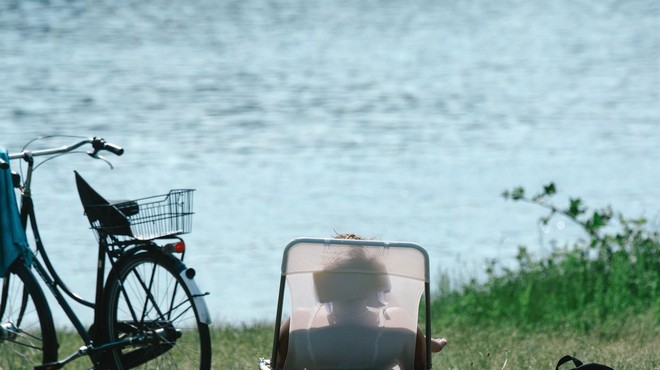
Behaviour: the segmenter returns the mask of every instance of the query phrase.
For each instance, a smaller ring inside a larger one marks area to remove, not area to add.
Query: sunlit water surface
[[[0,144],[15,151],[34,136],[52,134],[99,135],[126,148],[125,156],[111,159],[116,169],[79,155],[53,160],[37,170],[34,187],[42,234],[56,266],[72,289],[92,298],[96,247],[77,197],[72,171],[77,168],[100,192],[111,198],[137,198],[183,187],[196,188],[194,230],[187,237],[187,263],[198,271],[198,278],[217,323],[274,319],[281,250],[290,239],[301,236],[328,237],[336,232],[351,232],[381,239],[415,241],[429,250],[434,280],[443,270],[458,279],[481,275],[485,259],[497,258],[510,265],[520,243],[528,246],[537,255],[548,253],[551,240],[576,240],[581,231],[558,218],[542,231],[536,221],[545,212],[533,206],[508,202],[500,197],[501,191],[520,185],[533,192],[552,180],[558,184],[560,206],[571,196],[584,198],[588,206],[599,208],[609,205],[631,217],[645,216],[656,230],[659,224],[660,60],[660,4],[656,1],[462,1],[193,1],[0,1]],[[39,142],[34,148],[68,144],[72,138]],[[67,323],[60,312],[56,312],[60,326]],[[83,318],[92,315],[80,307]]]

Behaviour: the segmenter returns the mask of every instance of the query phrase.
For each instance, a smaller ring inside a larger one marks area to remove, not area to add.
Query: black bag
[[[559,367],[565,363],[572,360],[576,367],[569,370],[613,370],[612,368],[601,364],[591,363],[583,364],[583,362],[576,358],[570,355],[566,355],[560,359],[557,365],[555,370],[559,370]]]

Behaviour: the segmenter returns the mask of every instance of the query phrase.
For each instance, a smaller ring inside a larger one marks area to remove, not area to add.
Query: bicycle
[[[167,194],[127,201],[106,201],[76,172],[76,180],[82,203],[98,243],[98,257],[96,271],[95,302],[87,301],[71,291],[58,275],[49,258],[39,233],[31,191],[31,183],[35,165],[35,157],[48,157],[39,164],[64,154],[79,153],[78,148],[91,143],[90,157],[107,161],[99,153],[105,150],[119,156],[124,150],[95,136],[64,147],[32,151],[26,150],[8,154],[9,159],[19,159],[27,163],[27,172],[22,182],[19,174],[12,172],[13,186],[21,190],[20,221],[25,231],[29,225],[35,240],[34,250],[22,251],[3,277],[0,299],[0,368],[33,367],[40,370],[61,368],[75,359],[85,356],[91,360],[93,369],[123,369],[139,367],[211,369],[210,316],[204,297],[194,280],[195,270],[184,265],[185,243],[180,235],[190,232],[192,213],[192,189],[174,189]],[[78,350],[62,359],[58,359],[58,341],[49,305],[37,279],[44,283],[66,315],[84,343]],[[76,302],[93,310],[93,324],[86,329],[64,294]],[[9,165],[0,158],[0,176]],[[108,262],[110,271],[105,275]]]

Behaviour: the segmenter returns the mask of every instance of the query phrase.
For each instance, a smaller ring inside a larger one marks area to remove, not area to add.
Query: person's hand
[[[446,338],[439,338],[441,339],[436,338],[432,338],[431,341],[431,351],[433,352],[437,352],[441,351],[448,342]]]

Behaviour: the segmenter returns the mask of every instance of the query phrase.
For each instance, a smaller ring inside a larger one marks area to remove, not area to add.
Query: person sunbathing
[[[302,309],[295,312],[296,324],[293,328],[290,317],[281,325],[276,369],[367,369],[371,370],[386,369],[415,370],[426,369],[426,340],[420,328],[404,310],[385,302],[385,294],[390,288],[390,281],[384,266],[375,258],[367,256],[359,246],[348,255],[313,274],[314,289],[319,303],[313,310]],[[431,352],[441,351],[448,342],[445,338],[433,338],[431,342]],[[350,234],[339,238],[361,239]],[[353,273],[349,271],[360,271],[363,273]]]

